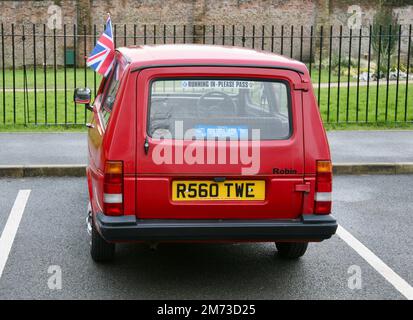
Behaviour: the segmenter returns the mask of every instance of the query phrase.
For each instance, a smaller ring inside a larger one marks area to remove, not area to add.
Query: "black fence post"
[[[187,43],[193,42],[239,46],[280,53],[306,62],[313,77],[317,95],[317,102],[326,123],[401,123],[412,123],[409,89],[411,73],[411,58],[412,26],[365,26],[356,31],[351,30],[343,32],[343,26],[311,26],[281,25],[279,34],[275,25],[197,25],[193,24],[180,26],[172,25],[143,25],[143,37],[138,29],[141,25],[128,26],[121,23],[118,35],[114,24],[114,37],[119,37],[120,45],[136,44]],[[34,24],[28,26],[11,24],[7,26],[1,23],[0,75],[2,99],[0,98],[0,124],[5,125],[58,125],[83,124],[87,119],[86,109],[77,110],[76,104],[73,109],[67,109],[72,105],[69,101],[71,88],[76,88],[78,82],[85,86],[93,86],[96,98],[98,74],[89,72],[86,63],[88,50],[97,40],[96,24],[92,27],[73,25],[73,33],[65,23],[62,30],[47,30],[47,25],[43,24],[43,29]],[[38,63],[43,63],[43,67],[38,68]],[[74,54],[69,58],[71,48]],[[406,63],[408,70],[403,70]]]
[[[313,35],[314,29],[312,25],[310,28],[310,44],[309,61],[309,68],[310,78],[312,74],[312,68],[313,52]]]
[[[332,47],[333,31],[333,27],[331,24],[330,28],[329,41],[329,49],[328,68],[328,85],[327,104],[327,122],[330,122],[330,105],[331,87],[330,89],[331,83],[331,71]]]
[[[412,30],[412,26],[410,23],[409,28],[408,42],[407,61],[407,66],[406,79],[405,98],[405,104],[404,119],[405,123],[407,121],[408,103],[408,90],[409,80],[410,72],[409,74],[410,65],[411,45]]]
[[[56,45],[56,30],[54,27],[53,32],[53,62],[54,82],[54,100],[55,112],[54,116],[55,124],[56,125],[58,121],[58,113],[57,94],[57,68]]]
[[[128,25],[124,24],[124,45],[126,48],[127,44],[127,26]]]
[[[265,27],[266,26],[262,25],[262,29],[261,42],[261,50],[264,50],[265,46]]]
[[[341,69],[342,49],[342,43],[343,27],[344,26],[340,25],[339,33],[339,37],[338,60],[338,69],[337,88],[337,97],[336,116],[336,122],[339,123],[340,113],[340,89],[341,73]]]
[[[245,25],[243,25],[242,30],[242,47],[245,47],[246,38],[245,37],[246,33],[246,29]]]
[[[113,39],[115,48],[117,48],[117,24],[114,24],[113,27]]]
[[[28,100],[29,102],[28,95],[27,72],[26,66],[26,62],[25,41],[25,28],[23,24],[22,27],[22,53],[23,73],[23,111],[24,115],[23,116],[24,122],[24,126],[27,126],[28,112]]]
[[[73,67],[74,69],[74,89],[76,89],[77,83],[76,75],[77,63],[77,32],[76,25],[74,25],[73,28],[73,37],[74,55]],[[78,104],[74,103],[74,124],[77,124],[77,105]]]
[[[381,52],[382,32],[382,27],[380,24],[379,29],[378,49],[377,64],[377,68],[376,73],[377,77],[376,86],[376,99],[375,118],[376,123],[378,119],[378,115],[379,95],[380,80],[381,74]]]
[[[385,122],[389,121],[388,120],[388,113],[389,87],[390,69],[391,53],[392,31],[392,25],[389,25],[387,31],[386,52],[387,58],[386,87],[386,97],[385,116]]]
[[[83,27],[84,38],[83,36],[84,48],[83,52],[84,66],[84,87],[88,87],[87,74],[87,54],[88,56],[87,49],[87,27],[85,24]],[[88,122],[87,121],[87,110],[88,109],[84,108],[84,123]],[[125,34],[125,42],[126,40],[126,33]],[[125,31],[126,32],[126,28]]]
[[[399,25],[398,36],[398,45],[397,64],[397,69],[396,84],[395,103],[395,122],[397,122],[398,116],[398,110],[399,90],[399,85],[400,69],[400,65],[401,45],[401,25]],[[409,67],[408,65],[407,68]]]
[[[63,54],[64,60],[64,67],[63,65],[64,71],[63,69],[64,73],[64,122],[66,126],[67,124],[67,116],[68,112],[67,107],[67,58],[66,56],[67,46],[66,32],[67,33],[66,27],[67,29],[66,24],[64,24],[63,29],[63,34],[64,50]]]
[[[47,97],[47,45],[46,30],[46,26],[47,25],[43,24],[43,62],[44,90],[44,118],[46,126],[48,122]]]
[[[94,87],[94,97],[96,97],[97,91],[97,81],[96,72],[93,73]],[[97,40],[96,33],[96,24],[94,24],[93,29],[93,45],[95,48]],[[136,26],[135,24],[134,33],[134,41],[136,45]]]
[[[13,23],[11,27],[12,37],[12,62],[13,88],[13,123],[16,124],[16,79],[15,60],[15,34],[14,25]]]
[[[367,75],[367,79],[366,98],[366,111],[365,120],[366,124],[368,122],[369,106],[369,97],[370,81],[371,55],[371,49],[372,31],[372,27],[370,24],[369,29],[369,34],[368,53],[368,60]]]
[[[2,22],[1,25],[1,33],[2,53],[2,86],[3,98],[3,124],[6,124],[6,99],[5,80],[5,54],[4,45],[5,47],[4,40],[4,26]]]
[[[351,70],[352,58],[351,60],[352,46],[352,31],[353,31],[350,27],[349,34],[349,39],[348,58],[347,77],[347,88],[346,107],[346,122],[347,124],[349,120],[349,116],[350,92],[350,86]]]
[[[303,59],[303,25],[301,25],[300,30],[300,61],[304,60]]]
[[[283,55],[283,51],[284,47],[283,49],[284,39],[284,25],[282,25],[281,28],[281,33],[280,38],[281,36],[280,43],[280,54]]]
[[[320,108],[321,90],[321,80],[322,66],[322,62],[323,44],[323,26],[321,26],[320,29],[320,41],[319,46],[320,44],[319,53],[319,68],[318,73],[319,71],[318,78],[318,107]]]
[[[34,23],[32,26],[33,48],[33,66],[34,94],[34,110],[35,116],[34,114],[35,121],[35,125],[37,125],[37,78],[37,67],[36,48],[36,27]]]
[[[271,52],[274,52],[274,25],[272,25],[271,28]]]
[[[360,85],[360,70],[361,58],[362,38],[362,27],[360,27],[359,33],[358,52],[357,74],[357,82],[356,101],[356,122],[360,121],[359,120],[359,105]]]
[[[255,49],[255,25],[253,25],[252,28],[252,49]]]
[[[212,44],[215,45],[215,25],[213,25],[212,28]]]

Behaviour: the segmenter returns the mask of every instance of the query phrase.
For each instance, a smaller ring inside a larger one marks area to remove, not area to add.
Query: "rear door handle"
[[[302,184],[299,184],[295,185],[295,191],[300,192],[302,192],[309,193],[311,189],[311,187],[310,183],[306,183]]]
[[[91,129],[95,128],[95,126],[91,123],[86,123],[86,127],[90,128]]]

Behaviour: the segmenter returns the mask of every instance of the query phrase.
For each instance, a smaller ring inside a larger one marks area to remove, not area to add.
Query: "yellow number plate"
[[[222,182],[188,180],[186,181],[173,181],[172,186],[172,201],[179,201],[210,200],[265,200],[265,181],[261,180],[230,180]]]

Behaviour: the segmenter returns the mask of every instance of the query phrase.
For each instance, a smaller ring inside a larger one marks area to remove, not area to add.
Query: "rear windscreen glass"
[[[228,79],[202,79],[156,80],[151,82],[149,105],[148,134],[153,138],[190,139],[222,139],[233,138],[243,140],[271,140],[286,139],[290,136],[291,128],[291,120],[289,89],[286,83],[278,81],[267,81]]]

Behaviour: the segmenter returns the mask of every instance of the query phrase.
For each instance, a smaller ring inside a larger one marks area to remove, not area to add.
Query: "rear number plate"
[[[177,201],[212,200],[242,200],[246,201],[251,200],[265,200],[265,181],[261,180],[230,180],[222,182],[188,180],[186,181],[172,181],[172,200]]]

